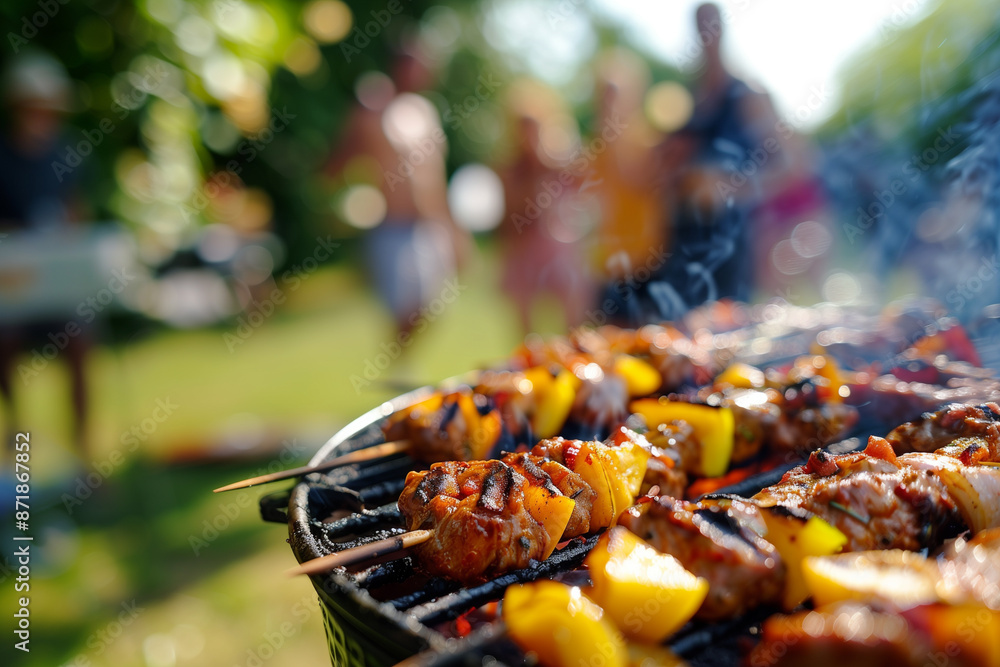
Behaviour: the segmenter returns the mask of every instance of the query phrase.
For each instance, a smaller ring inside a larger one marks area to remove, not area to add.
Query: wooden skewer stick
[[[348,453],[321,464],[313,466],[305,466],[284,471],[262,475],[237,482],[215,489],[215,493],[250,487],[254,485],[268,483],[297,477],[315,472],[321,472],[354,463],[372,460],[393,454],[408,451],[412,444],[407,440],[401,440],[388,442]]]
[[[289,576],[320,574],[338,567],[346,566],[373,559],[395,552],[399,552],[427,541],[434,535],[433,530],[415,530],[374,542],[304,562],[288,571]]]

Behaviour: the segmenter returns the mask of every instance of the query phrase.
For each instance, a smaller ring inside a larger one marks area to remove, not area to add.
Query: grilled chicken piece
[[[762,640],[750,656],[750,665],[765,664],[780,667],[839,667],[843,665],[898,665],[902,667],[922,667],[946,664],[950,667],[986,667],[997,654],[988,645],[997,641],[992,632],[1000,620],[996,612],[1000,607],[1000,575],[996,567],[1000,554],[1000,528],[981,532],[971,539],[961,537],[949,542],[936,561],[941,578],[938,589],[958,605],[958,610],[942,605],[930,605],[901,610],[882,602],[845,602],[789,616],[774,616],[764,624]]]
[[[765,530],[758,508],[743,499],[722,499],[692,502],[662,496],[657,499],[644,498],[620,517],[619,522],[660,551],[673,555],[692,573],[709,581],[709,593],[697,615],[701,619],[714,620],[734,617],[760,604],[770,603],[780,599],[784,581],[784,565],[774,546],[760,536]]]
[[[410,444],[409,452],[413,458],[427,463],[456,460],[474,460],[484,458],[493,442],[481,441],[482,434],[475,432],[474,424],[470,424],[471,418],[479,418],[477,402],[486,398],[463,392],[454,392],[443,396],[435,396],[392,416],[383,429],[386,440],[408,440]]]
[[[432,465],[428,471],[409,472],[398,505],[409,530],[430,529],[434,531],[432,539],[414,548],[424,569],[432,574],[447,576],[467,584],[481,581],[500,573],[525,567],[532,561],[544,558],[545,545],[551,540],[543,525],[528,512],[525,505],[525,492],[530,482],[512,467],[499,460],[468,462],[445,462]]]
[[[839,402],[819,401],[817,388],[809,380],[781,389],[728,389],[705,398],[733,410],[735,424],[733,461],[739,463],[756,455],[765,447],[773,452],[805,454],[843,438],[858,422],[858,412],[855,407]]]
[[[913,550],[938,546],[948,537],[956,535],[964,526],[963,517],[940,475],[928,466],[907,465],[906,457],[896,458],[886,445],[875,454],[869,451],[833,456],[821,450],[814,452],[807,463],[788,472],[779,484],[766,488],[752,498],[759,507],[779,506],[804,509],[822,518],[843,532],[848,539],[844,551],[853,551],[895,548]]]
[[[711,496],[694,503],[662,497],[656,500],[644,500],[628,510],[618,521],[657,548],[678,558],[688,570],[710,581],[710,591],[698,617],[711,620],[733,617],[759,604],[779,602],[783,590],[785,571],[779,555],[766,538],[767,533],[760,512],[778,508],[815,514],[840,530],[848,539],[844,551],[936,548],[968,527],[976,531],[1000,525],[1000,474],[991,468],[963,465],[958,459],[938,454],[917,453],[896,457],[886,440],[873,438],[865,452],[833,456],[817,450],[806,464],[789,471],[780,482],[747,500],[730,496]]]
[[[591,520],[591,514],[596,493],[583,479],[579,474],[570,470],[562,464],[528,453],[506,454],[501,460],[518,472],[533,486],[542,486],[574,500],[575,504],[573,512],[562,537],[568,539],[588,532]]]
[[[986,403],[979,405],[952,403],[933,413],[925,413],[918,419],[901,425],[889,433],[886,438],[897,453],[912,452],[935,452],[956,456],[964,454],[968,460],[963,460],[967,465],[983,461],[1000,462],[1000,406],[996,403]]]

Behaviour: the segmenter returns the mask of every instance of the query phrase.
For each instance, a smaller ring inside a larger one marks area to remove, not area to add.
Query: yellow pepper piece
[[[707,581],[687,571],[677,559],[670,555],[660,553],[624,527],[615,526],[602,536],[585,561],[589,569],[593,585],[592,597],[628,638],[643,642],[659,643],[682,627],[697,611],[706,597],[709,587]]]
[[[897,550],[855,552],[836,555],[806,558],[802,565],[804,582],[816,605],[820,606],[847,600],[859,600],[865,602],[877,600],[891,603],[901,608],[940,601],[937,586],[940,576],[936,567],[919,553]]]
[[[573,461],[567,460],[567,467],[579,474],[583,479],[595,492],[595,496],[592,507],[589,533],[610,526],[616,519],[618,514],[633,503],[634,499],[624,506],[620,506],[621,501],[615,497],[621,495],[613,489],[609,474],[607,460],[595,451],[591,444],[586,442],[581,445],[579,452]]]
[[[734,419],[732,411],[728,408],[659,399],[648,398],[635,400],[630,405],[630,410],[643,416],[651,430],[662,424],[677,420],[686,422],[692,426],[700,444],[701,456],[700,474],[704,477],[718,477],[724,475],[728,469],[732,454],[734,442]]]
[[[615,470],[615,479],[621,481],[623,490],[627,496],[625,507],[632,506],[640,490],[645,476],[650,453],[636,442],[628,441],[616,447],[605,448],[608,457]]]
[[[477,460],[483,459],[501,436],[502,432],[502,419],[498,410],[494,410],[480,418],[477,429],[470,434],[470,446],[473,453],[473,458]]]
[[[808,517],[791,514],[785,508],[772,507],[762,509],[761,513],[767,528],[766,538],[777,550],[786,564],[786,579],[783,600],[784,607],[789,610],[799,605],[808,597],[810,592],[803,575],[803,559],[812,556],[823,556],[838,553],[847,542],[847,538],[841,531],[817,516],[809,515]]]
[[[471,392],[459,392],[455,394],[455,400],[458,402],[459,410],[466,425],[466,432],[470,440],[478,428],[480,420],[480,416]]]
[[[935,653],[940,656],[948,655],[935,664],[990,665],[1000,665],[1000,612],[978,605],[965,604],[956,606],[932,605],[917,608],[903,613],[911,625],[927,629]]]
[[[524,371],[523,375],[531,384],[530,392],[540,395],[546,393],[551,386],[554,378],[546,367],[542,366],[535,366]]]
[[[574,402],[578,385],[580,381],[571,371],[563,369],[551,383],[549,387],[541,392],[532,421],[532,426],[536,437],[540,439],[550,438],[558,434],[568,418]]]
[[[742,388],[747,389],[764,387],[765,381],[765,374],[759,369],[742,362],[735,362],[729,366],[720,374],[715,379],[715,384],[728,384],[736,388]]]
[[[624,379],[630,397],[648,396],[660,388],[662,384],[662,377],[659,371],[647,362],[633,356],[623,354],[616,357],[614,364],[614,371]]]
[[[552,493],[543,488],[530,486],[525,488],[524,501],[525,507],[530,515],[545,529],[547,537],[542,558],[548,558],[558,543],[562,540],[562,536],[569,521],[575,506],[575,501],[568,497]]]
[[[621,636],[613,625],[605,616],[602,609],[584,595],[579,587],[570,587],[562,583],[546,580],[508,587],[503,599],[502,613],[509,635],[525,652],[534,652],[544,667],[578,667],[582,665],[604,665],[608,667],[627,667],[627,649]]]

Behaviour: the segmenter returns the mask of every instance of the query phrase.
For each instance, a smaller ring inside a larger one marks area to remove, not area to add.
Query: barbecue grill
[[[313,579],[320,601],[333,665],[389,666],[430,648],[438,654],[426,664],[458,665],[470,660],[479,666],[484,656],[519,655],[518,650],[488,623],[460,639],[449,623],[476,608],[502,597],[507,586],[543,578],[585,581],[585,575],[576,571],[599,537],[575,538],[542,563],[506,574],[478,586],[463,587],[455,581],[418,574],[411,556],[370,566],[354,574],[335,572]],[[405,532],[396,502],[407,472],[422,467],[403,453],[388,458],[306,477],[289,492],[272,494],[261,499],[264,518],[288,524],[291,548],[300,562]],[[381,423],[391,414],[427,397],[434,389],[427,387],[402,395],[356,419],[323,446],[310,462],[310,466],[382,441]],[[727,638],[728,657],[735,659],[736,640],[774,610],[761,610],[760,614],[730,624],[692,625],[677,635],[670,645],[679,653],[695,661],[711,647],[711,664],[724,664],[718,642]],[[753,492],[776,481],[787,468],[783,466],[721,491],[735,493]],[[858,447],[859,439],[851,439],[837,445],[838,452]],[[287,514],[281,508],[287,498]]]
[[[311,578],[320,600],[332,664],[383,667],[411,659],[408,664],[441,666],[521,663],[523,654],[504,634],[501,622],[482,607],[501,598],[508,586],[544,578],[585,585],[590,581],[580,566],[599,536],[573,538],[544,561],[469,588],[446,578],[426,576],[417,570],[412,556],[369,565],[355,572],[335,571]],[[290,545],[299,563],[406,532],[396,503],[407,473],[425,466],[402,453],[305,477],[290,490],[264,496],[260,502],[264,519],[288,524]],[[778,609],[760,608],[732,622],[710,624],[693,620],[670,640],[669,647],[693,666],[738,664],[762,621]],[[392,414],[427,398],[436,388],[424,387],[396,397],[356,419],[329,440],[310,461],[311,466],[383,441],[382,425]],[[777,481],[800,460],[755,475],[717,492],[748,496]],[[883,434],[889,425],[869,422],[857,425],[851,437],[826,448],[835,454],[860,448],[870,434]],[[789,355],[767,360],[777,365],[803,352],[801,339],[787,348]],[[474,375],[455,380],[450,384],[474,383]]]

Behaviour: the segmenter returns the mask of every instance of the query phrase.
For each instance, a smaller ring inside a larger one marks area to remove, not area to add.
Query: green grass
[[[359,392],[351,383],[393,338],[390,319],[352,273],[330,268],[310,276],[279,311],[230,352],[223,334],[235,332],[235,327],[138,335],[129,344],[96,347],[87,363],[92,398],[91,461],[83,462],[71,448],[66,373],[59,363],[50,365],[36,379],[16,386],[21,429],[31,431],[33,557],[31,586],[32,652],[1,661],[31,667],[66,665],[137,665],[159,667],[248,665],[260,657],[270,667],[329,664],[316,599],[307,580],[287,581],[282,572],[294,563],[283,526],[261,522],[257,508],[258,488],[218,497],[211,488],[253,474],[285,453],[283,467],[300,463],[343,424],[402,390],[390,381],[432,382],[505,357],[520,339],[510,310],[492,287],[493,273],[488,262],[462,281],[467,287],[394,366]],[[129,429],[145,424],[152,431],[142,443],[130,439]],[[153,421],[158,401],[177,406],[160,422]],[[133,619],[123,605],[143,608]],[[0,655],[14,654],[8,639]],[[544,321],[557,325],[550,312]]]

